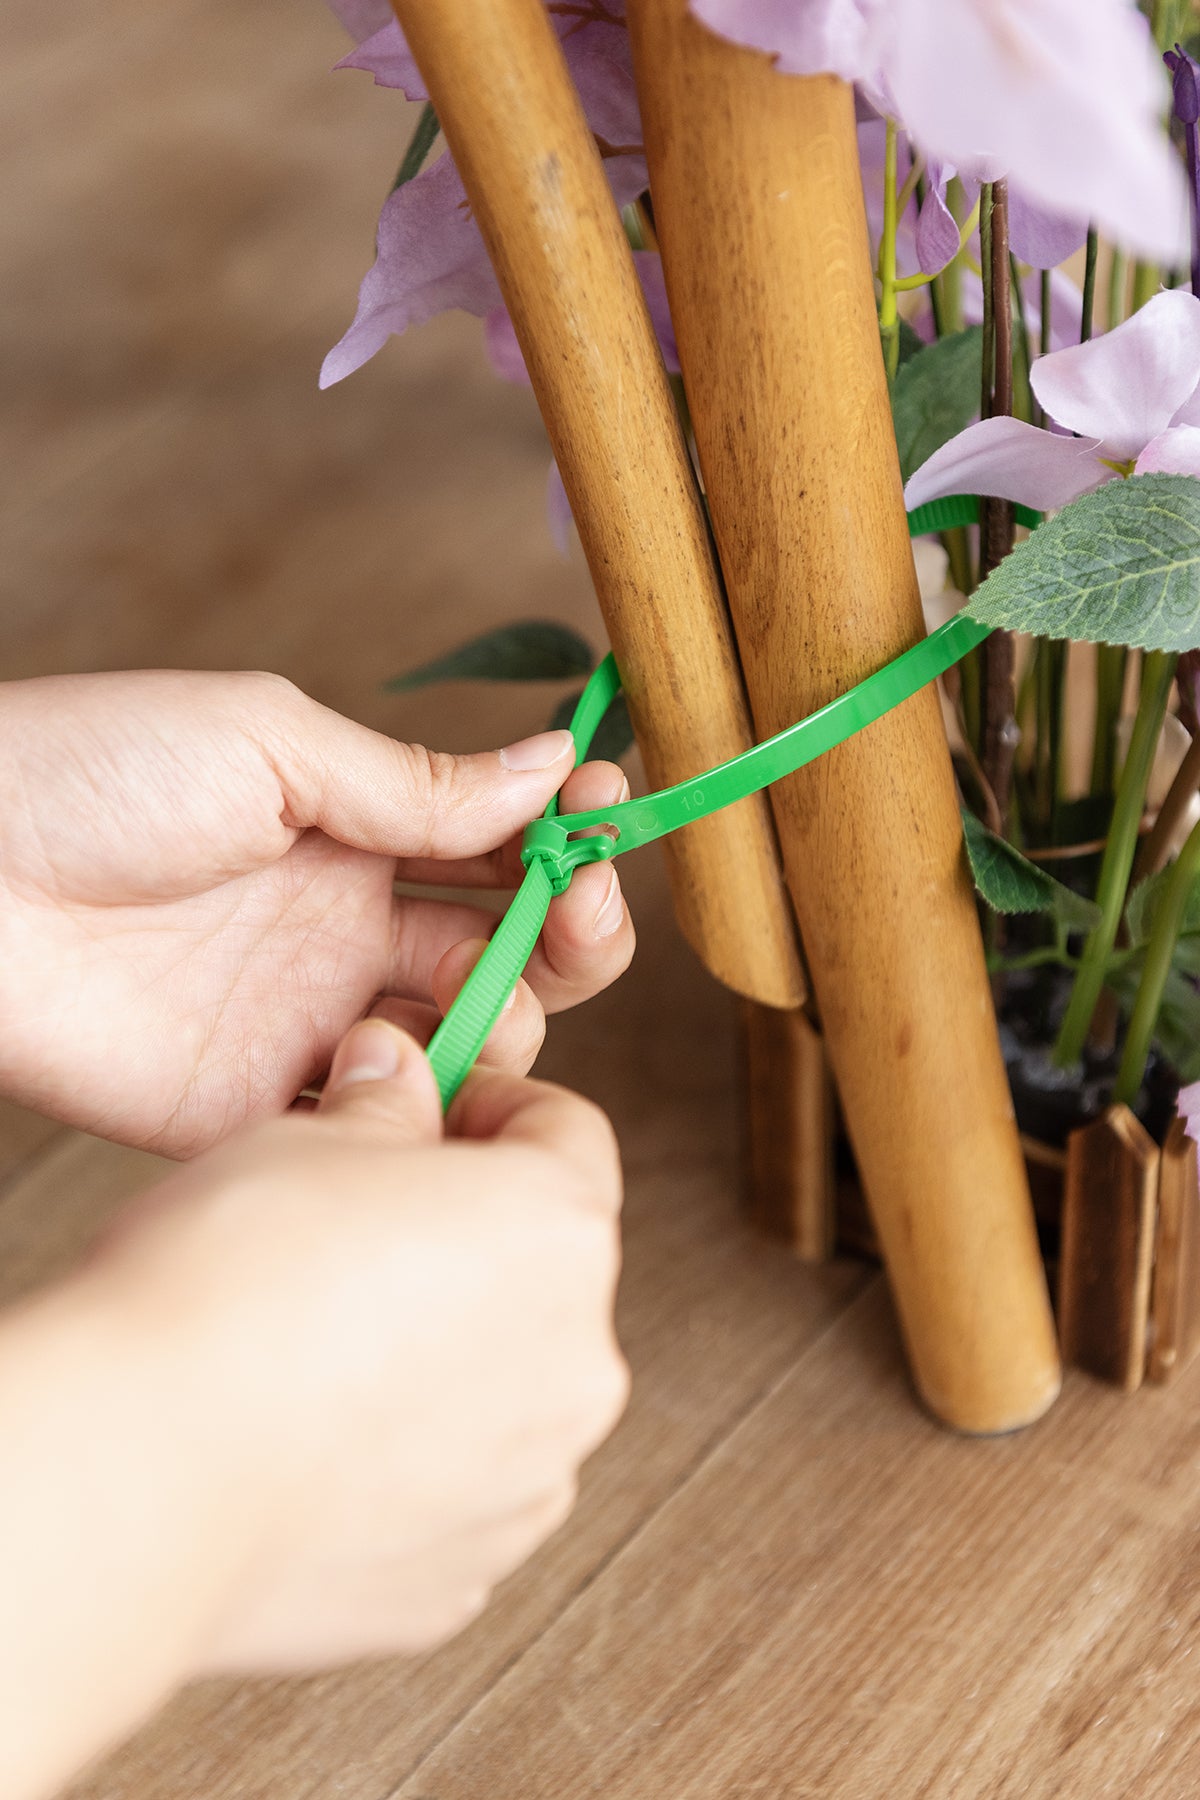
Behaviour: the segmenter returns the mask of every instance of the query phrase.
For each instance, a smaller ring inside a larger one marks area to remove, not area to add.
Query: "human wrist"
[[[176,1687],[205,1668],[207,1648],[264,1533],[242,1494],[227,1421],[204,1397],[201,1376],[180,1337],[163,1345],[112,1306],[101,1282],[86,1273],[0,1317],[0,1433],[8,1473],[0,1487],[0,1562],[6,1619],[0,1638],[0,1683],[21,1722],[0,1747],[0,1791],[7,1796],[48,1792],[85,1759],[128,1731]]]

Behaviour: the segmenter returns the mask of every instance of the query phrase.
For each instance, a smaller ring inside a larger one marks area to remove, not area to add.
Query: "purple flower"
[[[1159,471],[1200,475],[1200,300],[1180,289],[1158,293],[1129,320],[1101,336],[1035,360],[1030,380],[1036,398],[1059,431],[1043,431],[1017,419],[997,417],[975,423],[943,446],[911,477],[904,494],[908,508],[956,491],[999,496],[1043,510],[1059,507],[1118,475]]]
[[[326,388],[358,369],[380,349],[388,338],[453,307],[481,315],[500,305],[500,293],[456,167],[446,154],[387,199],[379,220],[376,261],[362,283],[357,311],[349,330],[323,360],[319,386]]]
[[[1200,66],[1180,44],[1176,44],[1174,50],[1164,53],[1164,62],[1172,74],[1173,100],[1173,110],[1176,117],[1185,125],[1195,125],[1200,117]]]
[[[1187,1134],[1196,1142],[1200,1144],[1200,1082],[1196,1082],[1180,1089],[1177,1099],[1178,1112],[1184,1121]]]
[[[781,72],[797,74],[835,73],[850,81],[870,77],[873,50],[872,19],[884,0],[690,0],[692,13],[718,35],[774,55]]]
[[[457,170],[447,153],[387,199],[380,218],[376,261],[362,283],[356,315],[347,333],[324,360],[320,380],[324,388],[352,373],[379,350],[389,337],[454,307],[485,316],[501,305],[499,291]],[[622,0],[550,0],[547,5],[604,162],[616,204],[627,205],[646,188],[648,180]],[[360,41],[338,65],[370,71],[378,85],[400,88],[411,101],[427,98],[422,79],[387,0],[332,0],[333,8]]]
[[[1178,43],[1174,50],[1166,53],[1163,59],[1173,76],[1173,110],[1184,129],[1191,208],[1191,283],[1193,293],[1200,294],[1200,124],[1200,66]]]
[[[1130,0],[690,0],[695,15],[723,35],[775,54],[782,70],[799,73],[829,71],[870,84],[930,158],[951,163],[966,177],[986,181],[1005,174],[1030,202],[1060,219],[1090,219],[1103,231],[1142,256],[1174,264],[1187,248],[1184,176],[1161,127],[1162,79],[1146,22]]]

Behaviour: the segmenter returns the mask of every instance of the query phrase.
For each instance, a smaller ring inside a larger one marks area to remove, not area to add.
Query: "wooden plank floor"
[[[1049,1419],[1023,1437],[975,1444],[940,1433],[912,1405],[882,1282],[853,1264],[806,1271],[737,1222],[738,1124],[732,1010],[673,935],[659,867],[648,857],[628,874],[643,950],[620,989],[553,1027],[544,1068],[599,1097],[617,1119],[630,1183],[620,1329],[636,1376],[629,1416],[587,1470],[577,1514],[464,1635],[435,1655],[299,1680],[198,1684],[71,1790],[75,1800],[746,1800],[803,1797],[1141,1796],[1182,1800],[1200,1790],[1200,1373],[1130,1401],[1076,1378]],[[1,675],[119,666],[271,667],[370,724],[460,749],[501,741],[539,722],[551,696],[452,689],[400,702],[380,692],[386,674],[469,631],[525,613],[561,617],[600,637],[584,571],[555,557],[542,517],[547,452],[529,397],[490,378],[471,321],[438,321],[326,396],[314,386],[321,355],[346,324],[411,115],[362,77],[326,74],[343,41],[317,0],[115,0],[104,10],[9,0],[0,20],[0,154],[5,158],[6,229],[0,241]],[[0,1106],[0,1300],[53,1275],[160,1165]]]

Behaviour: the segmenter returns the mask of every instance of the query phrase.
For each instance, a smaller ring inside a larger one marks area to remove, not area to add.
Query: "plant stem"
[[[1176,658],[1171,654],[1159,651],[1147,654],[1143,668],[1140,698],[1129,748],[1119,782],[1096,893],[1102,917],[1087,939],[1054,1052],[1054,1060],[1059,1067],[1069,1068],[1080,1061],[1121,919],[1129,877],[1136,851],[1146,792],[1170,695]]]
[[[1187,903],[1200,870],[1200,823],[1192,829],[1169,875],[1158,909],[1147,950],[1113,1096],[1114,1100],[1132,1105],[1141,1086],[1151,1043]]]
[[[1012,415],[1013,405],[1011,260],[1008,239],[1007,183],[1001,180],[982,188],[980,222],[984,287],[984,369],[981,417]],[[1010,807],[1015,753],[1019,737],[1014,714],[1015,644],[1011,633],[997,628],[983,644],[981,765],[1006,827]],[[1012,502],[986,496],[981,503],[980,534],[980,580],[1003,560],[1013,546],[1014,520]]]
[[[1125,318],[1126,260],[1123,252],[1113,249],[1109,272],[1107,299],[1107,328],[1111,329]]]
[[[1088,341],[1092,335],[1093,325],[1098,247],[1098,235],[1095,228],[1090,228],[1086,238],[1084,284],[1082,293],[1080,342]]]
[[[1091,773],[1089,787],[1093,794],[1110,795],[1114,788],[1116,733],[1124,692],[1127,652],[1121,646],[1099,645],[1097,649],[1096,688],[1096,712]]]
[[[1019,408],[1014,400],[1014,411],[1025,420],[1032,421],[1035,409],[1030,382],[1032,363],[1032,346],[1019,267],[1014,256],[1010,256],[1010,283],[1016,316],[1017,340],[1020,352],[1021,392]]]
[[[427,101],[423,108],[391,189],[391,193],[405,185],[419,173],[438,135],[440,127],[438,118],[432,103]]]
[[[889,386],[894,379],[899,363],[899,323],[896,302],[897,176],[897,127],[890,118],[886,124],[884,183],[884,212],[879,261],[880,291],[879,326],[885,365]]]
[[[1136,261],[1134,267],[1131,313],[1136,312],[1157,292],[1161,281],[1161,270],[1159,265]]]
[[[1062,640],[1037,640],[1035,672],[1036,709],[1036,765],[1035,796],[1039,823],[1048,838],[1054,842],[1061,778],[1063,693],[1068,646]]]

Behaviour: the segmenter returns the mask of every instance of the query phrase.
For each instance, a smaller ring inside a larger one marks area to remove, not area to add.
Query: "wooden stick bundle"
[[[910,645],[923,630],[880,354],[850,88],[836,78],[781,76],[766,56],[723,42],[688,15],[687,0],[627,0],[659,240],[713,525],[759,736],[766,736],[810,712]],[[963,1430],[997,1432],[1037,1418],[1059,1391],[1059,1360],[963,849],[951,767],[936,694],[928,689],[831,754],[771,788],[785,862],[840,1095],[889,1270],[918,1386],[934,1413]]]
[[[634,266],[594,144],[541,0],[394,0],[395,9],[429,89],[494,265],[551,439],[625,686],[650,784],[667,786],[737,754],[753,742],[743,685],[702,507]],[[672,836],[665,845],[680,926],[712,972],[736,991],[776,1006],[798,1006],[804,984],[767,801],[760,794]]]

